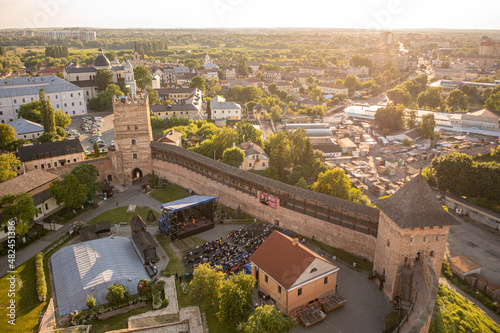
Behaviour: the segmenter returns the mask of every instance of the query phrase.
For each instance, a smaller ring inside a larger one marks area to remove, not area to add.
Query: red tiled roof
[[[298,279],[315,259],[320,259],[334,266],[333,264],[316,253],[306,247],[299,242],[294,246],[293,239],[275,230],[262,244],[254,253],[250,258],[251,262],[264,271],[286,289],[290,289]]]

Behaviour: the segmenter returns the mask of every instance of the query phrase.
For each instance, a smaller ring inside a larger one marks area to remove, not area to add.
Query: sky
[[[386,30],[439,28],[448,29],[500,29],[500,0],[480,0],[474,1],[454,0],[312,0],[299,1],[295,0],[186,0],[141,1],[119,0],[0,0],[0,29],[11,28],[93,27],[98,28],[260,28],[293,27],[302,28],[345,28]]]

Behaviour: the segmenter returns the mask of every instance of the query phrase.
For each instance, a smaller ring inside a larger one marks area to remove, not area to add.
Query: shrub
[[[139,295],[143,295],[147,293],[150,293],[151,289],[151,284],[149,280],[145,279],[141,279],[138,284],[137,288],[138,292]]]
[[[445,277],[449,280],[451,280],[453,276],[453,272],[452,274],[450,267],[450,263],[446,261],[444,261],[442,265],[442,272]]]
[[[163,299],[162,303],[161,301],[161,307],[159,308],[164,308],[168,306],[169,302],[168,299]]]
[[[152,304],[154,309],[158,309],[163,305],[162,301],[164,298],[164,289],[165,281],[160,280],[156,283],[153,288],[151,293],[152,295]]]
[[[243,216],[243,214],[240,206],[239,204],[235,211],[234,216],[237,219],[241,219]]]
[[[40,252],[36,257],[35,265],[36,271],[36,287],[39,301],[42,302],[46,300],[47,290],[46,282],[45,277],[43,266],[43,253]]]
[[[91,309],[95,308],[97,304],[96,301],[95,297],[89,294],[86,299],[86,304],[89,309]]]
[[[127,291],[125,289],[122,284],[113,284],[108,288],[106,297],[107,301],[111,304],[117,304],[126,302],[129,296]]]

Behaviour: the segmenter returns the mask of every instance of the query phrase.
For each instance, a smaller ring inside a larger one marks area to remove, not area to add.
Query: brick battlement
[[[129,104],[129,105],[133,103],[136,104],[145,104],[148,97],[147,95],[142,94],[134,97],[132,97],[128,95],[124,97],[116,97],[116,95],[113,96],[113,103],[115,106],[119,106],[122,104]]]

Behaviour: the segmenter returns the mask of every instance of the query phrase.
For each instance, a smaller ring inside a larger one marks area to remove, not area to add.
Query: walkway
[[[422,263],[423,262],[419,261],[415,263],[415,267],[414,271],[413,278],[416,283],[417,291],[417,295],[415,303],[413,308],[409,315],[408,319],[402,327],[400,332],[407,332],[412,326],[414,322],[418,317],[420,313],[424,308],[427,301],[428,291],[423,271]]]
[[[131,204],[147,207],[159,212],[161,203],[155,199],[147,195],[142,192],[140,183],[132,186],[128,186],[124,192],[119,192],[106,201],[101,202],[99,206],[84,213],[78,216],[58,230],[50,233],[48,235],[16,253],[16,260],[15,265],[18,267],[30,259],[68,232],[71,228],[72,222],[78,221],[82,221],[86,223],[104,212],[117,207],[116,203],[118,202],[118,206],[127,206]],[[0,277],[5,275],[9,270],[8,265],[7,256],[2,256],[0,259]]]

